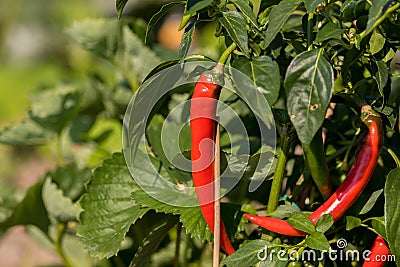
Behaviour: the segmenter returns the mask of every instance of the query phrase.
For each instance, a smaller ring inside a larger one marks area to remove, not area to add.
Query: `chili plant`
[[[70,25],[66,31],[74,43],[93,54],[93,60],[100,62],[87,77],[35,95],[27,119],[1,130],[0,142],[13,146],[52,145],[57,148],[58,167],[29,189],[21,200],[11,192],[1,192],[2,206],[0,228],[3,232],[16,225],[32,225],[40,230],[60,255],[66,266],[83,266],[71,248],[79,246],[87,266],[211,266],[213,246],[222,245],[217,261],[226,266],[332,266],[400,264],[400,219],[398,190],[400,186],[400,144],[398,50],[400,43],[400,1],[246,0],[193,0],[168,2],[147,22],[121,15],[127,0],[116,0],[118,19],[87,20]],[[164,16],[173,10],[183,11],[179,29],[183,32],[179,52],[166,54],[154,40],[154,32]],[[235,185],[226,190],[221,204],[220,241],[213,241],[216,202],[212,188],[202,188],[217,179],[219,168],[232,174],[241,174]],[[242,123],[247,136],[236,135],[216,117],[224,109],[232,111]],[[265,148],[260,123],[271,128],[277,143]],[[248,96],[257,103],[258,112],[245,100]],[[219,146],[215,146],[218,126],[221,122]],[[221,151],[221,161],[214,161],[214,151]],[[263,112],[268,114],[271,121],[260,119]],[[262,158],[270,160],[263,166],[258,166]],[[179,168],[181,162],[188,163],[189,168]],[[173,80],[171,73],[184,78]],[[243,140],[249,143],[245,153]],[[130,151],[131,146],[137,146],[137,151]],[[119,141],[123,131],[123,144]]]

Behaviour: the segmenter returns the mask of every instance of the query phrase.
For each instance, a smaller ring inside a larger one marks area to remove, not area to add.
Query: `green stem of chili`
[[[285,168],[292,139],[290,135],[283,133],[281,137],[281,148],[278,157],[277,167],[276,168],[273,179],[267,207],[267,213],[269,214],[276,210],[280,196],[280,195]]]
[[[400,168],[400,161],[399,159],[393,150],[387,147],[384,147],[384,148],[391,156],[395,162],[398,168],[399,166]]]
[[[225,64],[229,57],[231,53],[235,50],[237,46],[236,43],[232,43],[223,53],[220,58],[218,62],[220,64]]]
[[[73,266],[68,258],[65,253],[62,247],[62,242],[66,227],[66,225],[64,224],[62,224],[58,227],[57,232],[57,236],[55,242],[54,241],[55,248],[58,254],[59,254],[63,261],[65,266],[68,267],[73,267]]]

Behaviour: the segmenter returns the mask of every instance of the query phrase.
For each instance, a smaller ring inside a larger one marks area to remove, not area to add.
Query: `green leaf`
[[[369,43],[370,47],[370,51],[372,55],[374,55],[383,49],[383,48],[385,44],[385,38],[379,31],[375,29],[372,34]]]
[[[384,95],[384,87],[386,86],[388,79],[389,75],[389,71],[388,67],[384,61],[376,61],[377,70],[376,71],[373,75],[374,79],[376,80],[379,91],[382,96]]]
[[[383,191],[383,188],[372,193],[366,204],[363,207],[359,214],[361,215],[364,214],[368,213],[373,207],[375,204],[377,200]]]
[[[145,37],[145,41],[147,41],[148,34],[150,33],[150,32],[155,26],[169,11],[177,6],[182,5],[186,2],[184,1],[173,1],[175,2],[171,2],[167,3],[161,7],[161,9],[152,16],[148,24],[146,31]]]
[[[10,186],[3,184],[0,188],[0,197],[1,201],[0,210],[0,225],[9,218],[12,214],[15,208],[20,202],[23,198],[24,197],[23,193],[18,190],[16,190]]]
[[[315,134],[321,126],[324,120],[326,111],[330,101],[334,87],[333,74],[333,70],[329,62],[323,55],[323,49],[316,49],[318,50],[307,51],[300,54],[294,58],[288,67],[284,83],[286,94],[288,111],[292,122],[296,129],[299,138],[303,145],[310,144]]]
[[[321,0],[304,0],[305,5],[308,12],[309,13],[313,13],[318,6],[320,4],[325,1]]]
[[[62,86],[55,89],[37,93],[32,96],[31,101],[32,102],[29,114],[32,120],[33,120],[44,128],[55,133],[60,133],[78,112],[80,93],[72,86]]]
[[[317,231],[310,234],[310,235],[306,237],[305,243],[311,248],[317,250],[323,250],[328,251],[330,248],[329,242],[323,233]]]
[[[133,90],[136,90],[140,83],[145,78],[149,71],[155,67],[160,61],[157,55],[149,48],[144,45],[142,41],[137,35],[133,33],[129,26],[111,19],[87,19],[72,24],[67,30],[68,35],[83,48],[113,63],[124,76]]]
[[[195,23],[193,23],[186,27],[183,35],[182,36],[181,42],[179,48],[179,52],[180,62],[184,62],[184,60],[187,55],[191,45],[194,32],[195,32]]]
[[[189,15],[193,16],[194,15],[199,11],[209,6],[213,3],[214,0],[188,0],[186,6],[184,15]]]
[[[397,168],[389,172],[386,181],[384,193],[385,197],[385,211],[384,215],[386,232],[386,237],[391,251],[396,257],[396,262],[399,267],[400,265],[400,208],[400,200],[399,196],[400,180],[400,168]]]
[[[271,217],[278,218],[278,219],[289,218],[293,216],[295,214],[301,212],[298,207],[286,205],[279,205],[276,209],[275,211],[268,215]]]
[[[375,23],[381,18],[384,13],[384,11],[389,3],[392,1],[390,0],[372,0],[372,4],[369,10],[367,26],[365,30],[366,34],[369,34],[374,27]]]
[[[82,243],[86,250],[91,256],[102,259],[110,257],[116,254],[119,250],[126,233],[132,224],[146,213],[149,209],[143,208],[131,199],[131,193],[139,189],[132,178],[126,165],[123,155],[119,153],[114,155],[113,158],[104,161],[102,165],[94,171],[93,178],[87,186],[88,193],[84,195],[80,201],[81,206],[84,210],[80,215],[80,220],[83,224],[79,229],[78,234]]]
[[[0,224],[0,230],[3,231],[13,226],[20,225],[35,225],[42,231],[46,234],[48,233],[48,228],[51,222],[50,222],[42,197],[42,190],[44,181],[42,180],[30,187],[22,201],[16,206],[11,216],[7,220]]]
[[[295,228],[304,232],[311,233],[315,232],[315,227],[311,220],[303,214],[301,213],[297,213],[288,219],[288,223]]]
[[[250,241],[244,245],[238,250],[234,254],[230,255],[220,263],[229,266],[241,267],[242,266],[253,266],[259,262],[261,257],[267,257],[267,248],[271,243],[268,241],[260,239]]]
[[[372,227],[375,232],[379,235],[386,239],[386,234],[385,221],[384,216],[380,217],[375,217],[369,218],[372,222]]]
[[[293,11],[297,8],[302,1],[300,0],[284,0],[279,2],[279,4],[273,7],[269,15],[269,24],[266,32],[264,38],[264,43],[262,46],[263,50],[269,46],[276,36],[281,30]]]
[[[326,40],[333,39],[341,40],[342,38],[342,34],[343,34],[345,30],[340,28],[335,24],[331,22],[329,22],[323,26],[317,33],[316,37],[315,42],[321,42]]]
[[[316,231],[323,233],[324,233],[331,228],[334,223],[333,216],[330,214],[323,214],[318,220],[316,224]]]
[[[346,9],[351,6],[351,4],[356,0],[346,0],[342,5],[341,10],[340,8],[340,12],[342,12]]]
[[[64,196],[62,190],[59,189],[56,184],[52,182],[50,177],[45,179],[42,191],[43,195],[43,202],[49,215],[54,216],[58,222],[62,222],[65,223],[69,221],[76,221],[79,215],[82,210],[78,203],[73,203],[71,199]]]
[[[233,0],[234,5],[238,8],[249,21],[257,28],[258,28],[258,23],[256,18],[247,0]]]
[[[223,12],[223,16],[219,17],[219,21],[226,30],[231,38],[245,55],[247,57],[249,57],[248,37],[245,25],[247,24],[243,16],[239,12],[235,11],[229,11],[227,12]]]
[[[352,230],[352,229],[360,226],[362,222],[361,219],[353,216],[346,216],[346,230],[348,231]]]
[[[277,100],[279,95],[280,87],[280,76],[279,67],[277,63],[267,56],[261,56],[259,57],[254,57],[250,60],[244,57],[240,57],[233,62],[233,67],[243,73],[250,78],[253,82],[256,88],[261,89],[268,102],[272,106]],[[255,87],[253,85],[249,88]],[[233,78],[235,79],[235,75]]]
[[[51,132],[45,129],[34,121],[30,119],[28,119],[21,122],[12,124],[8,127],[1,130],[0,133],[0,143],[16,146],[22,146],[41,145],[46,143],[50,140],[54,138],[54,133]]]
[[[129,0],[116,0],[116,8],[118,15],[118,19],[122,18],[121,17],[121,15],[125,6],[128,1]]]
[[[152,225],[152,231],[147,234],[145,239],[143,240],[141,245],[136,252],[134,257],[131,262],[130,267],[139,266],[147,266],[149,260],[164,239],[167,235],[170,230],[177,224],[178,220],[178,216],[167,216],[163,215],[163,216],[159,218],[155,223],[157,225]]]

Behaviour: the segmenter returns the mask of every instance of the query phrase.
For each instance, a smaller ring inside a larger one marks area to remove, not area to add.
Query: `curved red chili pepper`
[[[214,180],[214,146],[216,123],[216,109],[221,87],[217,81],[223,73],[218,67],[212,70],[203,72],[197,82],[194,89],[194,93],[191,99],[190,115],[191,117],[190,122],[192,141],[191,159],[192,161],[192,177],[201,211],[204,218],[211,231],[214,232],[214,188],[213,184]],[[223,222],[221,220],[221,234],[220,239],[222,249],[228,254],[232,254],[235,251],[226,232]]]
[[[381,151],[383,140],[383,133],[382,122],[379,116],[371,112],[369,112],[363,121],[368,128],[368,132],[363,140],[355,161],[350,170],[345,180],[342,184],[331,197],[308,217],[315,224],[322,215],[330,213],[333,217],[333,221],[337,221],[356,200],[369,181],[372,175]],[[294,236],[302,236],[308,234],[292,227],[287,221],[269,217],[259,216],[248,214],[243,215],[250,221],[266,229],[283,235]]]
[[[375,240],[370,250],[371,252],[368,256],[368,258],[364,260],[363,267],[380,267],[384,266],[386,261],[381,261],[383,255],[386,260],[386,256],[390,255],[391,253],[389,249],[386,244],[385,240],[379,235],[378,235]]]

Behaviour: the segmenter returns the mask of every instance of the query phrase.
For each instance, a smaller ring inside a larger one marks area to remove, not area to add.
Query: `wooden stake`
[[[220,127],[217,119],[216,134],[215,140],[214,175],[214,200],[215,198],[214,207],[214,237],[213,260],[213,267],[219,267],[220,241],[220,220],[221,222],[220,213],[220,157]]]

